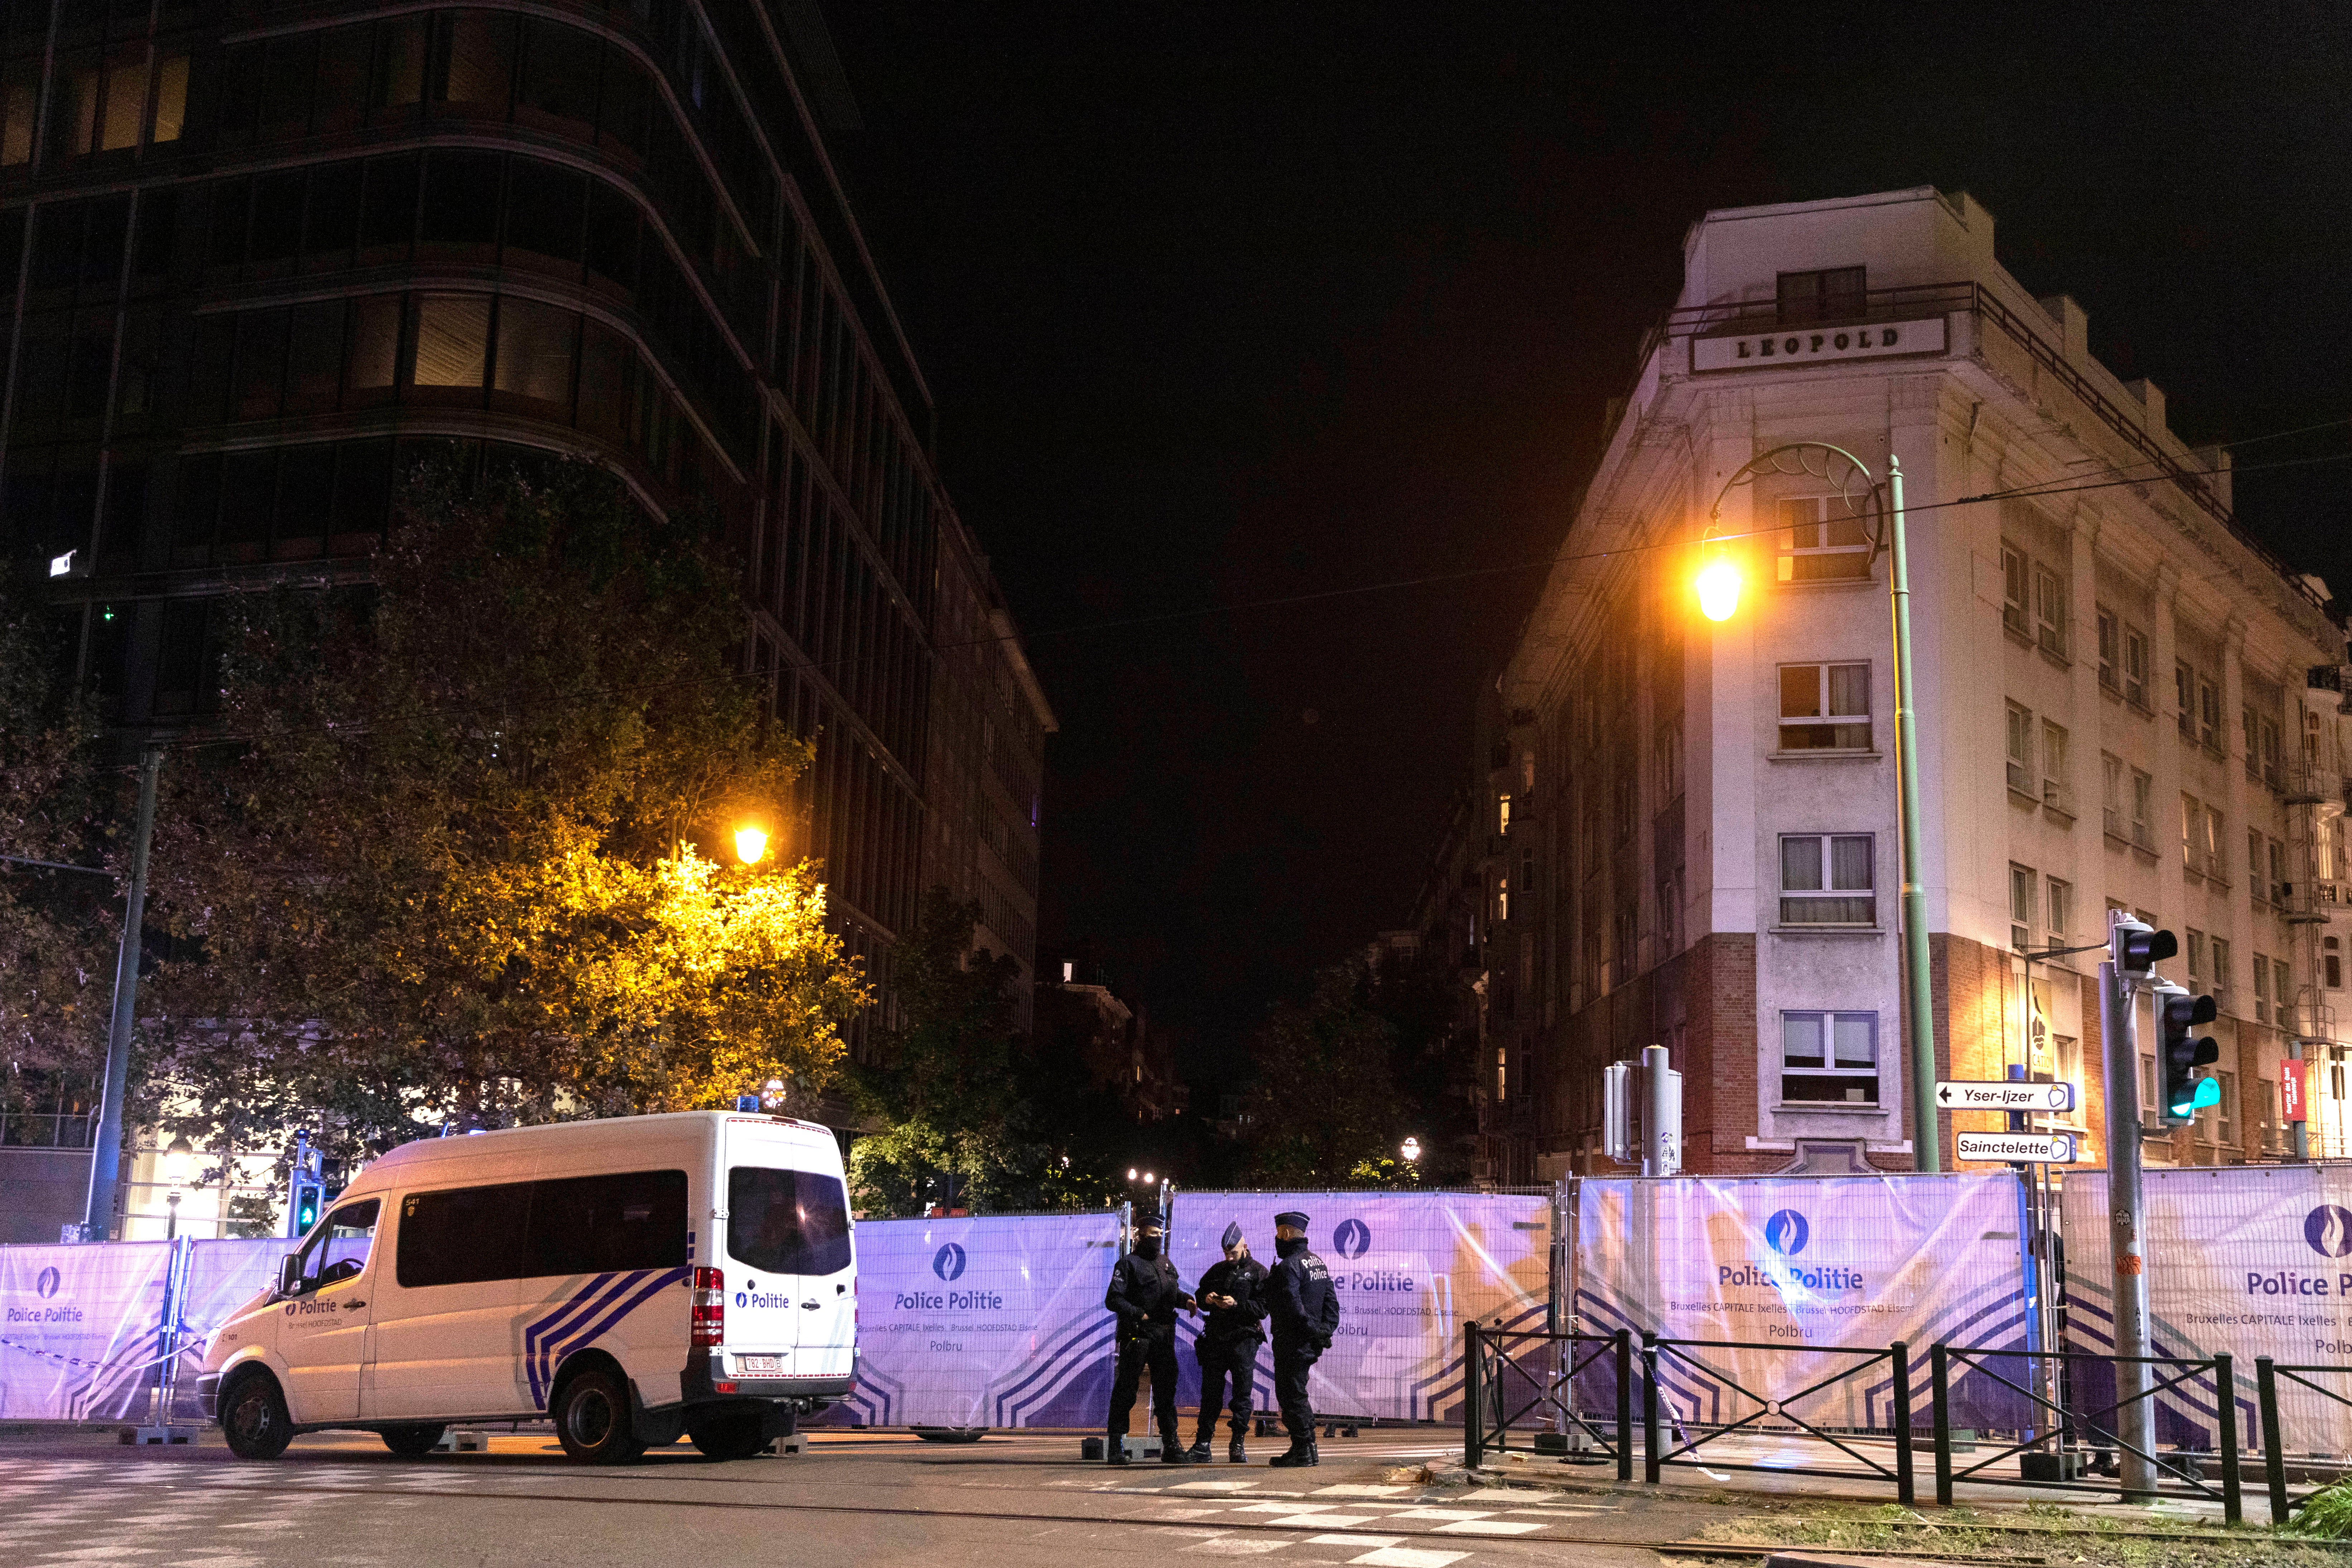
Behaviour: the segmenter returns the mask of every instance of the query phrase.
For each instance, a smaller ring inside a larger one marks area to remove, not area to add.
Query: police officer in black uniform
[[[1181,1289],[1176,1269],[1163,1253],[1164,1226],[1157,1213],[1138,1216],[1136,1249],[1116,1260],[1104,1305],[1118,1317],[1116,1373],[1108,1418],[1107,1462],[1117,1466],[1129,1463],[1124,1445],[1142,1370],[1149,1365],[1156,1425],[1162,1439],[1161,1462],[1179,1466],[1191,1461],[1181,1441],[1176,1399],[1178,1375],[1174,1333],[1180,1311],[1194,1308],[1194,1299]]]
[[[1264,1340],[1265,1268],[1250,1255],[1238,1223],[1229,1225],[1222,1239],[1225,1259],[1211,1267],[1200,1279],[1196,1298],[1207,1319],[1193,1345],[1202,1378],[1197,1432],[1190,1458],[1201,1464],[1212,1459],[1211,1443],[1230,1378],[1231,1437],[1227,1455],[1232,1463],[1246,1463],[1244,1437],[1251,1415],[1257,1351]]]
[[[1295,1210],[1276,1215],[1277,1261],[1268,1276],[1267,1293],[1273,1333],[1275,1385],[1284,1425],[1292,1446],[1270,1463],[1277,1468],[1319,1465],[1308,1385],[1309,1369],[1332,1342],[1339,1321],[1339,1307],[1326,1264],[1307,1248],[1308,1215]]]

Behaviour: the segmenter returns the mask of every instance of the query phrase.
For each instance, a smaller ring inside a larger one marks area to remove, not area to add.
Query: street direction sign
[[[2074,1108],[2074,1086],[2070,1082],[2036,1083],[2021,1080],[1993,1080],[1990,1081],[1938,1081],[1936,1090],[1936,1103],[1940,1110],[2000,1110],[2039,1114],[2069,1111]]]
[[[2071,1133],[1959,1132],[1955,1139],[1957,1157],[1963,1160],[2005,1163],[2074,1163],[2076,1156],[2075,1140]]]

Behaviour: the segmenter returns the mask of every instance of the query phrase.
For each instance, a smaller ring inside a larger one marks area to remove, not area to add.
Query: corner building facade
[[[1615,1169],[1601,1153],[1601,1068],[1663,1043],[1684,1075],[1686,1168],[1704,1173],[1912,1167],[1900,959],[1900,879],[1888,570],[1831,469],[1769,473],[1731,489],[1705,547],[1710,504],[1745,463],[1787,442],[1833,442],[1884,479],[1891,458],[1905,474],[1924,855],[1938,1077],[2073,1081],[2084,1159],[2101,1159],[2105,1127],[2095,953],[2045,959],[2042,950],[2104,942],[2110,910],[2130,910],[2182,939],[2167,975],[2218,997],[2221,1105],[2144,1142],[2150,1163],[2231,1163],[2284,1154],[2281,1090],[2292,1041],[2313,1061],[2312,1152],[2346,1153],[2344,994],[2345,638],[2322,585],[2273,557],[2234,523],[2227,452],[2189,449],[2169,432],[2160,389],[2116,378],[2086,352],[2084,313],[2071,298],[2035,299],[1994,260],[1992,216],[1967,196],[1927,189],[1711,213],[1689,231],[1681,301],[1652,336],[1540,600],[1496,689],[1502,708],[1485,773],[1485,987],[1491,1039],[1485,1174],[1498,1180]],[[1693,579],[1720,554],[1745,584],[1728,619],[1702,617]],[[1998,1115],[1940,1116],[1944,1168],[1957,1131],[1999,1131]],[[2142,1103],[2155,1102],[2154,1023],[2142,1007]]]
[[[199,5],[7,0],[0,22],[0,277],[9,280],[8,382],[0,425],[0,514],[14,561],[71,560],[53,586],[84,670],[128,731],[202,721],[226,594],[269,581],[357,582],[385,528],[395,474],[434,447],[475,461],[573,454],[616,472],[649,513],[695,508],[721,521],[756,611],[746,664],[782,717],[818,744],[788,850],[823,860],[841,929],[888,992],[881,960],[935,881],[984,905],[983,943],[1034,963],[1039,772],[1053,717],[1024,658],[998,588],[932,469],[930,398],[829,161],[819,124],[852,110],[812,0],[668,0],[399,6],[260,0]]]

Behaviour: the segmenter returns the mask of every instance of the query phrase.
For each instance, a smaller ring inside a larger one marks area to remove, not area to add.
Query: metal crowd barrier
[[[1884,1479],[1895,1483],[1899,1502],[1908,1505],[1914,1500],[1913,1443],[1908,1345],[1899,1341],[1882,1350],[1670,1339],[1644,1332],[1642,1352],[1645,1479],[1654,1485],[1666,1466]],[[1848,1441],[1855,1433],[1832,1431],[1795,1414],[1790,1406],[1867,1373],[1884,1363],[1891,1365],[1891,1426],[1895,1456],[1892,1468]],[[1675,1447],[1663,1447],[1660,1431],[1660,1371],[1662,1363],[1685,1364],[1718,1386],[1753,1403],[1756,1408],[1732,1421],[1713,1423],[1700,1436],[1679,1431]],[[1757,1426],[1768,1419],[1783,1421],[1840,1451],[1860,1466],[1859,1469],[1742,1464],[1714,1456],[1705,1460],[1693,1458],[1703,1447]],[[1780,1399],[1759,1394],[1692,1352],[1717,1351],[1854,1357],[1854,1363]]]
[[[1632,1479],[1631,1336],[1626,1330],[1606,1334],[1491,1329],[1472,1321],[1465,1324],[1465,1463],[1476,1468],[1488,1447],[1507,1452],[1513,1426],[1531,1414],[1551,1421],[1550,1433],[1563,1436],[1573,1426],[1594,1445],[1587,1453],[1614,1460],[1619,1481]],[[1613,1432],[1607,1436],[1575,1406],[1574,1380],[1605,1356],[1611,1359],[1615,1392]]]
[[[2256,1358],[2258,1404],[2267,1489],[2272,1521],[2276,1526],[2289,1523],[2294,1510],[2303,1506],[2319,1488],[2315,1487],[2298,1495],[2290,1494],[2286,1474],[2285,1446],[2278,1405],[2278,1384],[2283,1380],[2342,1405],[2352,1406],[2352,1397],[2311,1381],[2314,1376],[2352,1374],[2352,1366],[2281,1365],[2267,1357]]]

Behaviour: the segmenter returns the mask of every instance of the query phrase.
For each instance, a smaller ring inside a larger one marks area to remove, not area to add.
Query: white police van
[[[278,1283],[225,1321],[207,1342],[197,1394],[240,1458],[275,1458],[296,1433],[334,1427],[377,1431],[396,1455],[423,1455],[454,1422],[551,1417],[563,1449],[575,1460],[620,1464],[685,1435],[712,1458],[747,1458],[854,1386],[856,1271],[839,1147],[827,1128],[773,1115],[702,1111],[536,1126],[410,1143],[367,1165],[282,1266]]]

